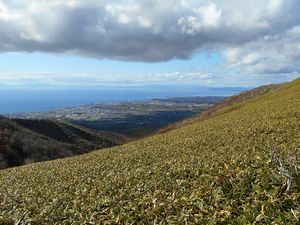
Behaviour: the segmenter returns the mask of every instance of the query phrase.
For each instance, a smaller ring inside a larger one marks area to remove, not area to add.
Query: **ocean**
[[[41,112],[56,109],[76,106],[96,103],[121,102],[143,100],[158,98],[180,97],[199,96],[228,96],[236,94],[246,89],[244,88],[214,88],[190,86],[144,86],[142,87],[106,87],[86,89],[81,88],[79,89],[30,89],[16,90],[10,89],[0,89],[0,114],[8,114],[30,112]]]

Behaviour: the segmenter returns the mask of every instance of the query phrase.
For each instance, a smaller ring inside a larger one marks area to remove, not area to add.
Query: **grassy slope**
[[[242,92],[237,95],[227,98],[215,104],[214,106],[200,114],[192,117],[187,118],[177,122],[173,123],[170,124],[165,127],[161,128],[157,133],[159,134],[183,127],[190,124],[204,120],[205,120],[213,116],[219,111],[226,107],[228,107],[238,103],[244,103],[252,99],[260,96],[269,92],[274,91],[280,87],[280,85],[276,85],[272,84],[270,85],[262,86],[251,90]]]
[[[80,156],[0,171],[1,184],[0,191],[0,218],[17,220],[50,223],[68,221],[83,223],[88,221],[92,224],[101,221],[108,224],[131,223],[141,221],[145,223],[165,223],[234,224],[295,224],[299,223],[300,197],[299,186],[294,185],[291,196],[276,196],[281,189],[284,181],[269,160],[268,153],[275,146],[280,148],[284,156],[287,151],[300,151],[300,79],[282,86],[278,91],[263,95],[247,103],[237,104],[225,109],[216,116],[208,120],[196,123],[174,131],[125,145]]]

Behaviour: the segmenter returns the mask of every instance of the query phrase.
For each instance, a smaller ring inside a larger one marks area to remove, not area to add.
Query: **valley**
[[[9,115],[9,117],[0,117],[0,169],[29,164],[44,161],[80,155],[92,151],[124,144],[154,134],[162,127],[166,126],[170,123],[201,113],[219,101],[224,97],[185,97],[183,98],[160,99],[132,102],[101,104],[94,104],[39,113],[29,113]]]

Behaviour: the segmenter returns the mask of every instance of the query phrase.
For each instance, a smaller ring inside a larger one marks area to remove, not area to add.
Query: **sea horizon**
[[[0,114],[7,115],[21,113],[25,113],[42,112],[64,108],[73,107],[91,104],[101,104],[113,102],[123,102],[144,100],[157,99],[162,99],[175,97],[214,96],[228,96],[236,94],[247,89],[242,87],[217,87],[181,86],[182,87],[174,86],[144,86],[142,87],[126,87],[120,88],[112,87],[90,88],[80,88],[74,89],[67,88],[57,89],[8,89],[0,90]]]

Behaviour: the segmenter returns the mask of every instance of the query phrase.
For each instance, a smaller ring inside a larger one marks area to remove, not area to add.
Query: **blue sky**
[[[0,58],[1,64],[0,73],[18,73],[31,72],[36,73],[40,72],[63,73],[92,73],[112,75],[138,75],[152,73],[168,73],[178,71],[208,71],[221,66],[222,62],[222,56],[217,53],[208,54],[206,53],[202,53],[196,54],[189,59],[179,60],[173,60],[161,62],[155,62],[151,63],[147,62],[138,62],[122,61],[103,59],[88,58],[86,57],[57,54],[33,53],[1,53]]]
[[[109,83],[111,84],[130,83],[150,84],[154,83],[165,84],[176,84],[180,83],[187,84],[194,84],[206,86],[211,85],[211,74],[207,79],[201,78],[197,78],[198,74],[205,76],[212,71],[216,74],[222,71],[224,61],[220,53],[201,53],[195,54],[187,59],[174,59],[161,62],[135,62],[104,59],[98,59],[87,57],[60,54],[38,53],[4,53],[0,54],[0,60],[2,63],[0,70],[0,74],[7,79],[7,85],[30,87],[34,79],[35,83],[44,82],[48,82],[42,77],[53,77],[53,86],[64,86],[64,83],[60,80],[71,81],[74,86],[80,86],[81,79],[77,81],[76,76],[84,75],[85,79],[85,86],[95,85],[95,77],[97,77],[96,81],[98,85]],[[216,86],[233,86],[229,83],[224,83],[221,85],[216,84]],[[186,76],[182,79],[178,78],[180,76]],[[176,80],[167,77],[176,77]],[[212,78],[216,80],[216,75]],[[192,79],[187,79],[189,75]],[[236,86],[239,84],[233,84]]]
[[[264,76],[240,76],[238,70],[233,68],[226,68],[225,62],[221,53],[201,53],[195,54],[188,59],[176,59],[160,62],[133,62],[103,59],[98,59],[79,56],[75,56],[59,54],[39,53],[20,53],[4,53],[0,54],[0,60],[2,65],[0,69],[0,78],[2,75],[2,88],[16,88],[57,87],[86,87],[106,85],[155,84],[189,84],[202,86],[229,87],[239,86],[246,87],[255,87],[263,84],[283,82],[297,78],[298,74],[289,74],[288,76],[272,77],[267,78]],[[182,79],[177,77],[183,77]]]
[[[300,69],[300,3],[296,0],[252,0],[242,2],[238,0],[219,1],[211,0],[200,1],[192,0],[167,0],[163,2],[156,0],[117,0],[112,2],[85,0],[48,1],[28,0],[0,0],[0,88],[67,87],[90,87],[99,85],[178,84],[197,84],[207,86],[235,86],[252,87],[270,83],[283,82],[298,78]]]

